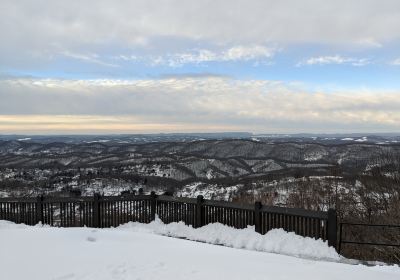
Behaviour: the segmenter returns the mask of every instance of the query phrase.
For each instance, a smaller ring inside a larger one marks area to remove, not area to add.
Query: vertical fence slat
[[[100,194],[96,193],[95,193],[93,197],[93,227],[98,228],[100,225]]]
[[[255,231],[259,233],[262,233],[261,222],[261,210],[262,206],[261,202],[257,201],[256,203],[255,201],[254,212],[254,217]]]
[[[337,215],[335,210],[333,209],[329,209],[328,212],[328,216],[327,233],[328,245],[333,247],[336,248],[337,244]]]

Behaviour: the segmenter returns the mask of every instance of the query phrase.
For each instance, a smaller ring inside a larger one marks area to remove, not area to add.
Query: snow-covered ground
[[[362,265],[341,264],[339,256],[322,242],[304,238],[279,230],[274,231],[269,235],[261,236],[247,229],[237,230],[217,224],[210,225],[199,229],[193,229],[178,223],[165,225],[158,220],[148,225],[133,223],[127,224],[115,229],[67,228],[52,228],[44,226],[31,227],[0,221],[0,279],[9,280],[34,280],[67,279],[71,280],[154,279],[176,280],[217,279],[271,279],[275,280],[286,279],[304,280],[317,279],[350,279],[355,280],[390,279],[400,279],[400,268],[396,266],[380,266],[370,267]],[[224,244],[231,247],[215,245],[168,237],[161,235],[169,235],[199,240],[206,242]],[[303,258],[267,252],[272,251],[288,254],[308,256]],[[299,251],[311,246],[307,253]],[[325,261],[317,260],[312,258],[324,259]]]

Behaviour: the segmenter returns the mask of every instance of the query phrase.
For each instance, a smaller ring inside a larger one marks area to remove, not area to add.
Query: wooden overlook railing
[[[157,215],[165,223],[177,222],[182,221],[186,224],[197,228],[210,223],[219,223],[240,229],[249,226],[254,226],[256,232],[263,234],[274,228],[282,228],[300,235],[327,240],[329,245],[336,248],[337,240],[337,219],[335,210],[322,211],[266,206],[257,201],[254,205],[242,205],[229,202],[206,200],[201,196],[194,198],[178,198],[170,196],[157,195],[153,192],[149,195],[139,195],[103,196],[97,195],[85,197],[45,197],[41,196],[34,198],[0,198],[0,220],[5,220],[32,225],[41,222],[52,226],[65,227],[80,227],[85,226],[99,228],[115,227],[130,221],[148,223],[154,220]]]

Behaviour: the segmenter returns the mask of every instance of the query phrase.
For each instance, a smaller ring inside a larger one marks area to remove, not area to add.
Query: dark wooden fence
[[[386,224],[366,223],[362,221],[348,221],[340,223],[339,232],[338,252],[342,255],[348,258],[357,259],[367,261],[379,261],[387,263],[400,264],[400,224]],[[381,217],[381,221],[385,222],[385,217]]]
[[[182,221],[186,224],[197,228],[210,223],[220,223],[237,228],[244,228],[249,225],[255,227],[255,231],[264,234],[274,228],[282,228],[300,235],[327,240],[329,245],[336,248],[337,240],[337,231],[336,210],[331,210],[324,212],[299,209],[265,206],[258,202],[253,205],[241,205],[228,202],[205,200],[200,195],[196,199],[186,198],[179,198],[152,193],[151,195],[128,195],[108,197],[96,194],[91,197],[78,197],[74,198],[56,197],[18,198],[0,198],[0,219],[31,225],[41,222],[52,226],[69,227],[80,227],[84,226],[105,228],[117,226],[130,221],[147,223],[155,219],[156,214],[165,223]]]
[[[395,243],[391,240],[387,241],[376,241],[366,240],[357,236],[358,239],[347,239],[348,237],[344,235],[343,228],[346,227],[360,227],[364,228],[363,230],[357,229],[356,233],[365,232],[365,228],[377,228],[381,230],[381,232],[377,232],[379,237],[384,237],[385,229],[389,228],[393,228],[400,229],[400,225],[386,224],[374,224],[358,223],[342,222],[340,223],[339,246],[339,254],[341,250],[342,244],[349,244],[373,246],[394,247],[400,247],[400,242]]]

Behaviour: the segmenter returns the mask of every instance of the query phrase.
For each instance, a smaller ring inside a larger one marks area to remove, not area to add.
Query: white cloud
[[[400,25],[400,2],[396,0],[387,0],[383,3],[377,0],[345,0],[327,1],[305,0],[301,1],[285,0],[190,1],[170,0],[163,1],[149,0],[124,0],[111,2],[106,0],[64,1],[40,0],[36,1],[24,0],[2,0],[0,12],[0,61],[2,65],[11,67],[23,63],[28,64],[33,52],[54,51],[54,45],[62,46],[70,50],[83,54],[116,48],[154,50],[162,51],[168,43],[174,54],[179,52],[173,45],[183,41],[189,42],[185,49],[196,47],[197,42],[203,42],[207,46],[240,46],[276,44],[280,46],[303,44],[322,44],[336,46],[377,47],[400,40],[400,34],[395,27]],[[252,57],[244,50],[232,48],[231,53],[225,54],[232,59],[237,58]],[[165,44],[156,44],[163,40]]]
[[[100,65],[110,67],[118,67],[118,65],[113,63],[108,63],[99,59],[99,56],[96,54],[82,54],[69,51],[64,51],[60,52],[60,55],[71,58],[86,62]]]
[[[338,64],[346,64],[354,66],[363,66],[367,65],[371,63],[369,59],[363,58],[358,58],[344,57],[339,55],[336,55],[332,56],[323,56],[313,57],[309,58],[304,61],[298,63],[297,66],[308,65],[319,65]]]
[[[139,57],[136,55],[122,55],[113,57],[118,60],[131,61],[140,61],[154,66],[161,65],[167,65],[173,67],[179,67],[188,64],[203,64],[209,62],[223,62],[252,61],[260,63],[274,56],[276,52],[276,48],[268,47],[260,45],[255,45],[245,46],[239,45],[241,46],[235,46],[217,51],[214,50],[202,49],[193,50],[189,52],[185,52],[162,55],[154,56],[145,56]]]
[[[307,0],[299,1],[287,0],[275,1],[271,0],[203,1],[189,1],[169,0],[165,1],[145,0],[123,0],[115,2],[104,0],[89,0],[80,2],[43,0],[34,3],[28,0],[15,1],[11,0],[2,0],[3,21],[14,20],[14,33],[23,30],[33,31],[33,35],[44,35],[57,40],[61,37],[69,38],[76,42],[121,40],[131,45],[147,44],[147,39],[156,36],[168,36],[189,37],[196,40],[205,39],[222,42],[258,43],[267,41],[324,42],[344,43],[349,42],[377,42],[398,39],[399,34],[394,26],[400,26],[399,11],[400,3],[396,0],[386,0],[384,4],[377,0],[347,0],[325,1]]]
[[[350,61],[351,65],[356,66],[364,66],[372,63],[369,59],[365,58],[360,58],[362,59],[354,59],[351,63]]]
[[[273,56],[275,52],[275,50],[271,48],[267,48],[263,46],[257,45],[256,45],[248,47],[244,46],[239,46],[233,47],[223,52],[221,56],[221,60],[224,61],[232,61],[245,60],[245,61],[257,59],[262,58],[268,58]]]
[[[390,64],[397,66],[400,66],[400,58],[396,58],[398,59],[393,60]]]
[[[376,48],[382,48],[383,46],[384,45],[376,40],[377,39],[371,38],[361,38],[358,42],[358,43],[360,46]]]
[[[305,61],[305,64],[311,65],[318,64],[322,65],[325,64],[342,64],[349,61],[349,60],[338,55],[334,55],[336,56],[326,56],[314,57],[310,58]]]
[[[46,118],[51,119],[51,115],[66,116],[77,119],[81,116],[97,116],[90,122],[95,122],[105,130],[112,130],[120,127],[122,131],[127,132],[127,121],[117,121],[126,118],[145,129],[147,123],[155,125],[150,127],[154,132],[163,130],[163,125],[169,127],[168,131],[177,130],[181,131],[200,130],[206,131],[208,126],[221,130],[231,129],[264,132],[291,132],[400,131],[400,92],[393,92],[368,90],[329,92],[330,93],[305,91],[301,86],[274,81],[256,80],[236,80],[220,77],[189,77],[187,78],[172,78],[153,80],[102,80],[6,79],[0,80],[0,99],[4,101],[0,103],[0,111],[3,116],[18,115],[22,118],[37,115],[43,116],[42,128],[46,128]],[[24,124],[19,125],[13,121],[0,121],[1,131],[24,129]],[[102,119],[109,118],[115,120],[112,124]],[[56,125],[52,124],[48,131],[56,130]],[[64,130],[74,126],[65,124]]]

